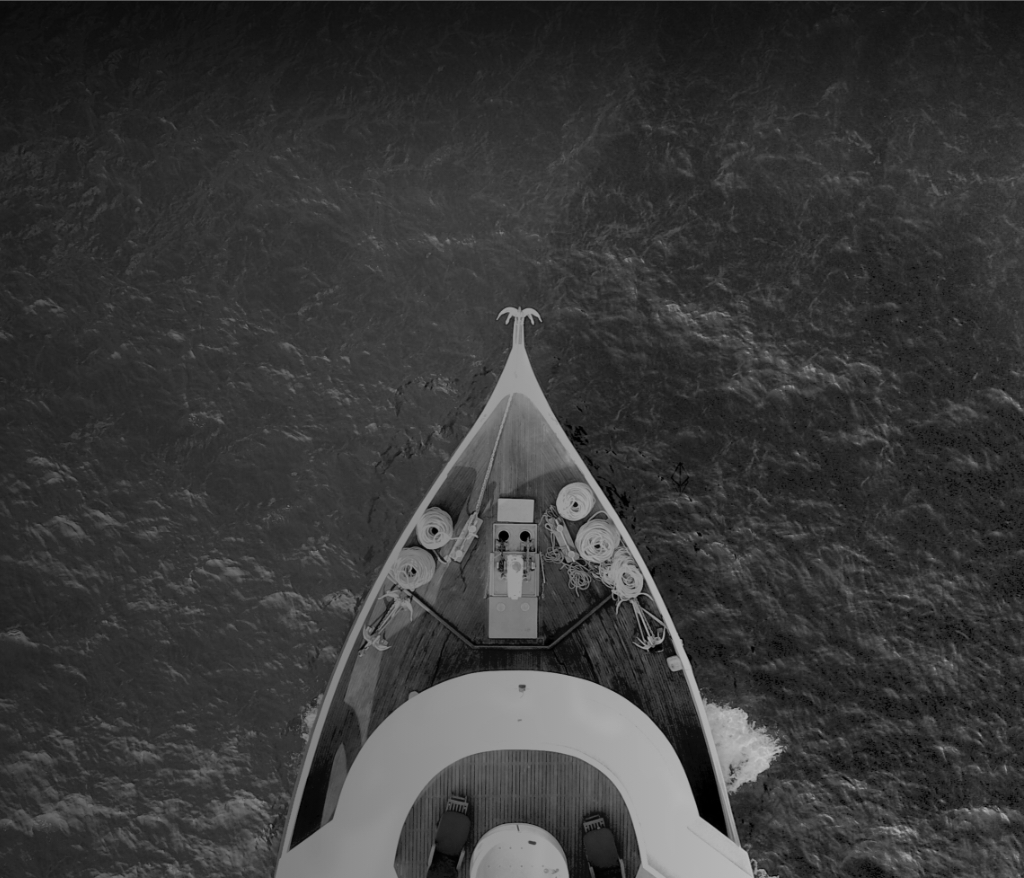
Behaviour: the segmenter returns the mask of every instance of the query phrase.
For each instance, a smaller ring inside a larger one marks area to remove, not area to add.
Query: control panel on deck
[[[539,572],[537,546],[537,525],[509,522],[498,522],[493,527],[493,549],[490,556],[490,577],[488,595],[516,598],[522,596],[537,597],[539,593]]]
[[[533,639],[537,637],[537,604],[540,588],[540,560],[537,543],[537,526],[533,519],[534,509],[533,500],[503,498],[498,500],[497,518],[492,530],[492,550],[489,556],[488,571],[488,602],[489,636],[493,639]]]

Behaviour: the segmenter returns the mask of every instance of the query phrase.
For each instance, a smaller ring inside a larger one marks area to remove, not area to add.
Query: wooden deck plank
[[[636,835],[625,803],[613,783],[600,770],[572,756],[545,751],[505,750],[484,752],[457,761],[434,777],[421,793],[406,819],[396,853],[395,866],[399,878],[424,878],[427,856],[435,835],[437,823],[450,793],[464,794],[469,800],[472,828],[459,878],[468,877],[473,848],[485,832],[503,823],[522,822],[539,826],[555,836],[566,854],[570,878],[589,878],[582,842],[582,818],[596,811],[603,813],[614,835],[629,876],[636,874],[640,864]]]
[[[461,505],[472,510],[483,493],[481,532],[457,575],[470,586],[468,594],[443,587],[435,604],[438,611],[475,641],[487,639],[486,594],[492,529],[496,519],[496,500],[500,497],[526,497],[534,500],[536,520],[555,500],[559,491],[567,482],[580,478],[580,473],[530,401],[518,394],[511,399],[508,418],[496,449],[494,445],[507,400],[501,401],[476,439],[460,459],[460,476],[455,485],[450,477],[436,495],[438,504],[455,516],[453,510]],[[546,637],[570,622],[576,612],[575,606],[566,606],[555,590],[542,595],[539,634]],[[555,568],[549,571],[553,590],[565,582],[565,575]],[[496,462],[485,487],[482,483],[493,450]],[[472,484],[468,486],[468,473],[476,474]]]
[[[424,616],[405,629],[397,636],[392,647],[383,653],[380,673],[378,677],[369,734],[396,709],[408,700],[410,693],[422,691],[429,687],[431,678],[427,671],[437,664],[449,641],[457,642],[457,638],[428,617]]]
[[[472,553],[463,564],[462,575],[466,581],[476,583],[481,602],[455,602],[451,593],[441,592],[437,605],[438,610],[476,641],[487,637],[485,603],[492,529],[495,521],[497,497],[526,497],[534,500],[536,521],[555,501],[564,484],[581,478],[581,474],[531,403],[524,397],[516,395],[512,401],[507,424],[497,448],[497,464],[485,494],[487,500],[481,510],[483,520],[481,532]],[[541,596],[538,625],[540,637],[551,636],[579,614],[579,601],[566,601],[567,583],[565,574],[555,566],[549,565],[545,572],[548,583]],[[474,458],[482,461],[492,449],[480,447],[474,449]],[[546,538],[539,537],[538,542],[544,550],[548,544]],[[473,496],[479,496],[481,484],[473,487]]]
[[[700,720],[683,677],[670,671],[663,654],[639,651],[632,643],[633,627],[632,611],[624,606],[617,615],[610,609],[595,615],[584,628],[572,636],[573,643],[567,654],[574,649],[585,654],[604,679],[603,684],[614,690],[648,714],[666,736],[678,755],[694,793],[698,809],[703,818],[725,834],[726,828],[717,791],[717,784]]]

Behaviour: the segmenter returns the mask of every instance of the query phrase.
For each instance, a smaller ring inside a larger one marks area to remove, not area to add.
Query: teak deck
[[[690,782],[701,817],[727,835],[728,830],[708,745],[684,675],[671,672],[665,654],[641,652],[632,642],[636,634],[632,610],[625,607],[616,615],[614,600],[600,608],[554,648],[538,649],[608,597],[608,588],[595,579],[588,591],[573,593],[559,565],[545,562],[539,605],[537,642],[488,641],[486,596],[491,535],[498,497],[533,498],[537,522],[565,484],[582,479],[580,471],[530,400],[518,392],[513,396],[487,485],[481,484],[496,444],[508,397],[501,399],[430,502],[451,514],[457,532],[483,491],[480,532],[462,563],[440,564],[434,580],[415,595],[438,615],[415,603],[412,617],[402,610],[385,632],[390,648],[383,652],[370,648],[359,658],[353,650],[328,711],[301,799],[291,844],[299,843],[330,819],[343,776],[374,729],[413,693],[455,677],[484,670],[529,669],[565,674],[589,680],[619,693],[650,716],[674,746]],[[438,790],[447,782],[440,775],[417,803],[398,859],[420,853],[424,825],[436,822]],[[554,754],[538,753],[529,758],[509,757],[509,769],[528,786],[560,763]],[[475,838],[490,828],[486,821],[529,821],[528,815],[513,816],[517,806],[475,801],[469,788],[471,806],[478,809],[474,825]],[[578,816],[573,814],[566,835],[559,840],[566,846],[579,833]],[[452,770],[475,772],[473,757],[453,766]],[[541,555],[550,545],[542,527],[538,544]],[[386,608],[381,599],[369,618],[376,619]],[[578,524],[569,524],[574,537]]]
[[[506,823],[523,822],[541,826],[557,838],[566,855],[570,878],[590,878],[583,850],[582,818],[597,811],[603,814],[616,839],[619,855],[624,861],[628,875],[636,875],[640,862],[637,840],[628,809],[617,789],[603,773],[581,760],[560,753],[514,750],[484,752],[460,760],[439,773],[423,791],[408,815],[397,849],[395,867],[398,878],[423,878],[427,858],[449,793],[465,794],[470,802],[471,831],[466,855],[459,873],[462,878],[469,876],[471,853],[481,836],[491,827]]]

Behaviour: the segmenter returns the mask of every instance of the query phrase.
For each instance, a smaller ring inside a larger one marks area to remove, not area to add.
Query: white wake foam
[[[770,766],[772,762],[783,750],[781,744],[766,731],[753,725],[745,711],[739,708],[725,707],[709,702],[704,703],[719,760],[726,782],[728,792],[733,792],[746,783],[753,781]]]

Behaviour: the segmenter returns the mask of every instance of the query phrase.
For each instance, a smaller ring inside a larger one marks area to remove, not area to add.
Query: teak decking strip
[[[500,824],[519,822],[537,825],[551,833],[563,847],[569,867],[569,878],[590,878],[583,849],[582,818],[594,812],[602,813],[614,835],[628,875],[635,875],[640,864],[636,837],[626,805],[613,783],[598,769],[575,757],[547,751],[505,750],[475,754],[450,765],[431,780],[418,797],[405,822],[396,853],[395,866],[399,878],[424,878],[427,856],[449,793],[463,794],[469,799],[472,828],[459,878],[467,878],[474,846],[485,832]]]

